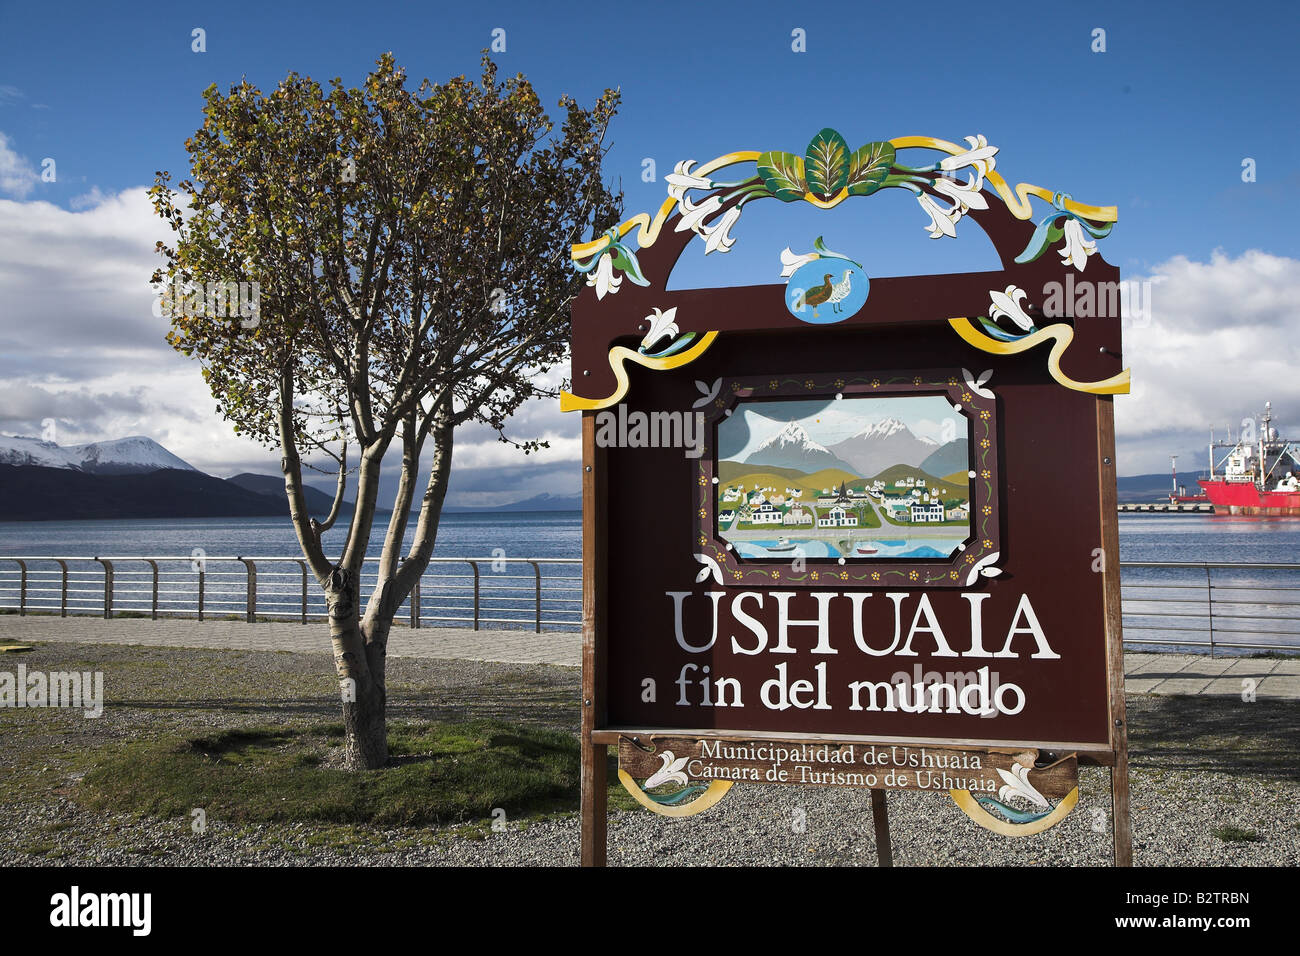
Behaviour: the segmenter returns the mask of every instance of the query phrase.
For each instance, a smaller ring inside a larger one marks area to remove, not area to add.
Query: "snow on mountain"
[[[132,474],[152,472],[160,469],[197,470],[150,438],[139,436],[72,446],[63,446],[36,438],[0,436],[0,464],[15,465],[32,465],[53,468],[62,468],[97,474]]]
[[[934,452],[939,444],[931,439],[917,437],[906,424],[895,418],[886,418],[864,428],[849,438],[830,447],[829,452],[849,463],[857,474],[868,478],[894,465],[917,466]]]
[[[82,470],[102,474],[117,474],[152,471],[167,468],[196,471],[194,467],[169,451],[160,444],[145,436],[131,436],[125,438],[70,447],[68,451],[75,456],[79,455]]]
[[[9,465],[30,465],[55,468],[67,468],[80,470],[80,458],[74,456],[71,450],[63,448],[52,442],[43,441],[37,438],[0,436],[0,464]]]
[[[827,468],[836,468],[851,470],[846,463],[825,447],[814,441],[800,423],[792,421],[788,423],[775,435],[761,443],[745,460],[747,464],[796,469],[808,474]]]

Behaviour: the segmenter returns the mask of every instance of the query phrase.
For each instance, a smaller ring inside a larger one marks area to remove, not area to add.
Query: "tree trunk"
[[[340,685],[344,726],[345,766],[348,770],[378,769],[388,762],[386,730],[386,696],[383,658],[386,642],[367,642],[360,623],[356,575],[344,567],[337,567],[330,575],[325,587],[329,616],[330,633]]]

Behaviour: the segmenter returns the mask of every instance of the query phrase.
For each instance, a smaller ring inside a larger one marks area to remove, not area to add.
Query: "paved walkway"
[[[329,653],[323,623],[301,624],[282,622],[248,623],[228,621],[105,619],[86,616],[68,617],[0,615],[0,640],[23,642],[65,642]],[[1283,659],[1219,657],[1131,652],[1125,655],[1126,689],[1131,693],[1237,696],[1251,690],[1259,698],[1300,699],[1300,658]],[[509,663],[546,663],[579,667],[581,660],[581,638],[577,632],[547,631],[540,634],[522,630],[472,630],[465,628],[394,628],[388,652],[395,657],[476,660]]]
[[[19,642],[68,642],[200,648],[332,653],[325,624],[318,621],[304,625],[286,622],[249,623],[220,620],[198,621],[191,619],[112,619],[83,616],[68,617],[0,615],[0,639]],[[467,628],[395,627],[391,633],[388,654],[394,657],[475,660],[508,663],[547,663],[571,666],[581,665],[581,636],[576,632],[547,631],[540,634],[523,630],[474,630]]]

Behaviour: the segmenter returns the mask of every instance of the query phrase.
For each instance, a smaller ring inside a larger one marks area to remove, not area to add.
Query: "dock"
[[[1123,513],[1152,513],[1175,514],[1214,514],[1214,508],[1212,503],[1181,503],[1177,504],[1165,503],[1128,503],[1118,505],[1118,512]]]

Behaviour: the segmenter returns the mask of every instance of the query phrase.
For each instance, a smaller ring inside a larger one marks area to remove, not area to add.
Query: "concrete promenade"
[[[84,616],[71,617],[0,615],[0,641],[27,643],[62,642],[325,653],[330,651],[322,621],[306,625],[284,622],[247,623],[221,620],[197,621],[190,619],[112,619]],[[1252,689],[1257,698],[1300,699],[1300,658],[1272,659],[1128,652],[1125,657],[1126,688],[1129,693],[1235,696]],[[576,631],[475,630],[464,628],[422,628],[415,630],[396,625],[390,638],[389,655],[396,657],[474,660],[507,663],[543,663],[577,667],[581,660],[581,638]]]

